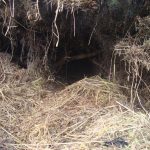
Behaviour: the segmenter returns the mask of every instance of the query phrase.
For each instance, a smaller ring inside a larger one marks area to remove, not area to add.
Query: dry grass
[[[127,73],[129,83],[128,83],[131,88],[131,102],[133,106],[138,103],[145,111],[149,110],[150,104],[150,98],[149,100],[150,90],[149,74],[150,68],[150,16],[148,16],[144,18],[137,18],[137,23],[136,27],[137,29],[137,33],[133,36],[135,37],[127,36],[127,37],[123,39],[117,44],[116,45],[114,50],[115,56],[117,55],[124,61],[125,65],[124,71]]]
[[[137,21],[138,24],[137,27],[138,32],[134,38],[132,37],[128,37],[120,41],[115,47],[115,51],[116,55],[123,57],[123,60],[127,62],[130,66],[133,73],[135,73],[139,74],[140,68],[146,68],[149,72],[150,68],[150,16],[143,18],[138,18]]]
[[[123,56],[125,61],[128,61],[129,64],[134,65],[132,66],[138,69],[142,66],[146,68],[148,70],[150,70],[150,59],[149,50],[145,50],[146,44],[148,47],[149,40],[144,43],[144,45],[138,45],[135,43],[134,45],[133,42],[136,42],[132,39],[128,38],[129,39],[122,41],[117,45],[116,45],[115,49],[116,53]],[[132,41],[129,41],[127,40],[131,40]]]
[[[65,149],[74,150],[78,149],[82,150],[99,149],[105,150],[106,149],[120,149],[114,146],[108,148],[104,146],[104,142],[111,140],[117,137],[123,137],[130,145],[123,149],[150,150],[150,125],[149,116],[146,115],[139,111],[136,112],[132,111],[126,102],[126,97],[121,93],[121,88],[126,88],[100,78],[101,77],[86,78],[60,90],[51,83],[40,77],[26,70],[20,69],[9,62],[9,57],[4,54],[0,54],[1,68],[0,93],[0,145],[1,149],[8,149],[23,150],[27,149],[34,150],[56,150]],[[31,74],[33,75],[31,79]]]
[[[47,3],[58,3],[58,2],[62,5],[66,7],[71,7],[69,8],[74,7],[79,7],[77,8],[81,7],[88,8],[92,7],[93,9],[93,6],[96,6],[97,2],[96,0],[56,0],[58,1],[52,0],[54,1],[50,1]]]

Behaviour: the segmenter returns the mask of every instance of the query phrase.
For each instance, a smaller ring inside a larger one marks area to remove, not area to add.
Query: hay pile
[[[132,110],[126,101],[126,97],[122,94],[121,89],[125,88],[111,82],[104,80],[99,77],[86,78],[71,85],[60,89],[54,84],[47,83],[48,81],[38,76],[32,75],[32,81],[28,70],[20,69],[14,65],[9,63],[9,57],[4,54],[0,54],[0,59],[2,67],[1,73],[2,75],[0,85],[0,137],[1,149],[8,149],[20,150],[27,149],[36,150],[34,149],[45,150],[69,149],[71,150],[78,149],[82,150],[99,149],[120,149],[115,146],[105,147],[104,143],[118,137],[124,138],[129,144],[125,149],[131,149],[144,150],[150,148],[150,122],[149,117],[141,112]]]

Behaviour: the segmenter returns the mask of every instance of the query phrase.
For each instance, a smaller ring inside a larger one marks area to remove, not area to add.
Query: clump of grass
[[[150,17],[148,16],[144,18],[137,18],[137,23],[136,27],[137,29],[137,33],[133,36],[128,36],[117,43],[114,49],[115,56],[119,56],[125,64],[125,68],[124,69],[126,72],[128,77],[127,78],[129,82],[131,101],[131,102],[133,106],[138,105],[143,108],[143,109],[146,113],[148,108],[149,110],[149,96],[150,92],[149,87],[149,81],[150,61]]]
[[[138,18],[138,22],[137,27],[138,32],[135,37],[128,37],[120,41],[115,47],[115,53],[123,58],[123,60],[129,63],[134,73],[139,73],[141,67],[146,68],[149,72],[150,68],[150,39],[149,41],[150,35],[150,18],[149,16],[142,19],[140,18]]]

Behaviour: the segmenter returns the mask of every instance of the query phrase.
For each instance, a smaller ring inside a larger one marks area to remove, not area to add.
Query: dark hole
[[[93,63],[92,63],[91,59],[80,59],[82,60],[78,60],[67,62],[65,63],[59,71],[58,73],[57,71],[56,77],[58,80],[66,82],[69,84],[70,84],[81,79],[85,77],[89,77],[99,74],[100,70],[100,68],[96,65]]]

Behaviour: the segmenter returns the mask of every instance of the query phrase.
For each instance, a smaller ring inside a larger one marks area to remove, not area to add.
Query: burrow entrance
[[[59,81],[63,81],[67,83],[72,83],[81,79],[85,77],[90,77],[96,75],[101,74],[101,70],[100,66],[97,65],[99,64],[94,64],[94,62],[89,58],[85,58],[87,59],[76,60],[68,62],[65,62],[65,63],[56,74],[56,79],[61,80]]]
[[[52,63],[49,68],[55,71],[54,72],[55,79],[69,84],[73,83],[86,77],[92,77],[90,76],[100,75],[100,76],[105,78],[107,75],[106,71],[108,66],[103,66],[105,60],[107,59],[104,59],[113,53],[110,49],[110,45],[112,48],[113,43],[107,43],[107,46],[103,45],[101,41],[99,43],[98,41],[94,39],[92,40],[90,45],[88,47],[87,41],[85,37],[83,39],[79,40],[81,38],[77,37],[79,38],[74,37],[76,38],[70,39],[69,44],[65,42],[60,42],[60,46],[56,49],[54,49],[54,52],[50,51],[49,56],[49,57],[53,55],[52,60],[50,60],[50,64]],[[107,60],[107,64],[109,61],[111,59]],[[63,45],[67,45],[66,47]]]

